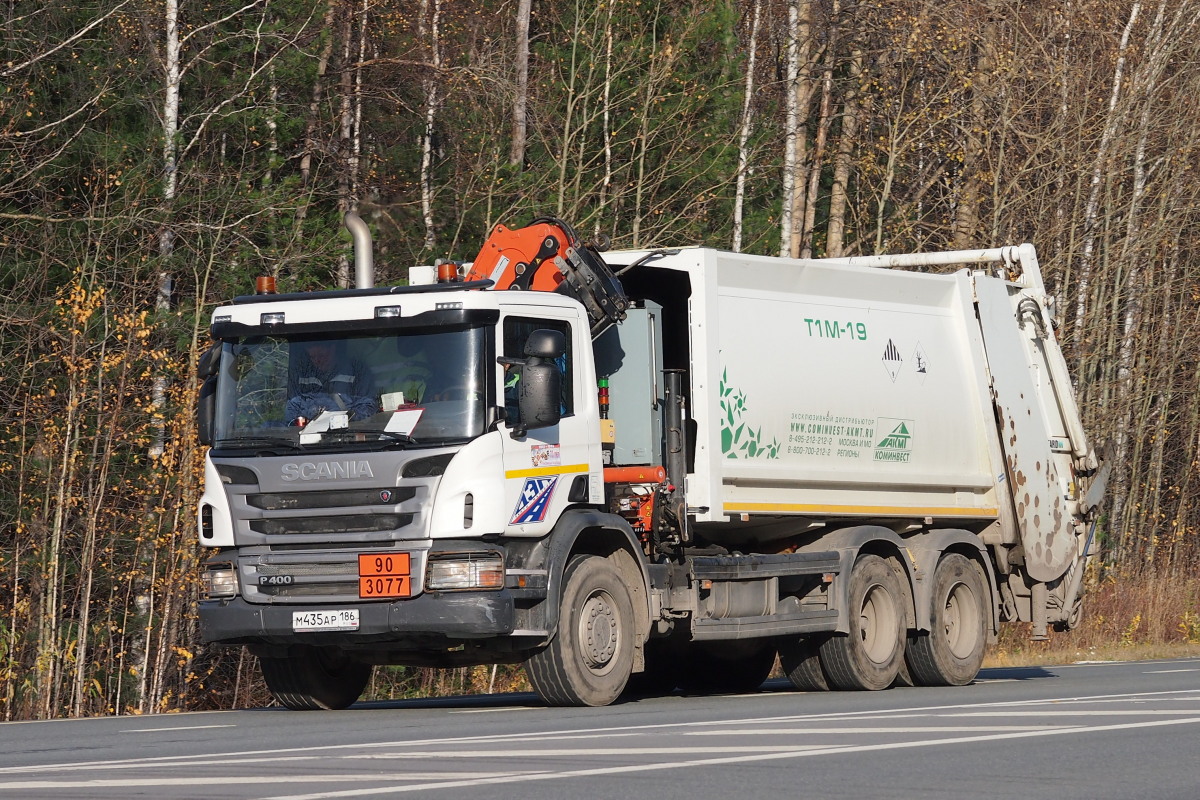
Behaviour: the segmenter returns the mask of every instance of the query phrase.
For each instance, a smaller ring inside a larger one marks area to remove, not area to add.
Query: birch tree
[[[530,46],[529,37],[531,10],[531,0],[518,0],[515,34],[515,70],[514,93],[512,112],[512,135],[509,159],[511,165],[519,167],[524,163],[527,133],[528,85]],[[611,30],[607,38],[608,61],[611,61]]]
[[[757,62],[758,34],[762,11],[762,0],[755,0],[747,50],[741,119],[738,140],[736,187],[733,214],[732,251],[741,253],[743,233],[743,208],[745,200],[746,182],[750,166],[749,142],[753,126],[755,83],[755,73]]]

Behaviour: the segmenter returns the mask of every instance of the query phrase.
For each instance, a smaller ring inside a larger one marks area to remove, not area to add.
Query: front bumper
[[[414,598],[391,602],[265,605],[248,603],[240,597],[227,600],[204,600],[199,603],[200,637],[207,643],[234,644],[291,644],[366,645],[371,643],[452,641],[508,636],[514,631],[514,602],[509,590],[482,592],[424,593]],[[293,612],[322,611],[351,608],[359,609],[359,627],[357,631],[295,632],[292,628]]]

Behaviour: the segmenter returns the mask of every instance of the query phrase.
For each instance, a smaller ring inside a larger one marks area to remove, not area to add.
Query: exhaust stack
[[[352,211],[347,211],[344,216],[344,225],[351,234],[353,239],[355,262],[355,286],[359,289],[368,289],[374,287],[374,276],[372,242],[370,231],[367,225],[358,214]]]

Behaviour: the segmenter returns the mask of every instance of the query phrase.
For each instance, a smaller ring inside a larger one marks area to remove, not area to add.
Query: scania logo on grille
[[[381,502],[386,503],[390,502],[392,498],[393,494],[390,490],[380,490],[379,495]]]
[[[357,461],[347,460],[345,461],[296,462],[285,463],[282,467],[282,480],[290,481],[340,480],[345,479],[373,478],[374,476],[369,462],[364,460]]]

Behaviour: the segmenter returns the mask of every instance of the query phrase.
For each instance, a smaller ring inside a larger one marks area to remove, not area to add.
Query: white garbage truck
[[[601,253],[561,221],[547,218],[512,231],[499,225],[473,262],[415,269],[407,286],[374,287],[367,225],[348,214],[355,241],[357,289],[247,295],[215,310],[210,328],[215,344],[201,361],[200,436],[209,447],[198,520],[204,559],[199,617],[205,642],[249,647],[278,703],[293,709],[342,708],[359,699],[374,665],[453,666],[523,662],[532,688],[550,705],[605,705],[633,692],[744,691],[761,685],[776,663],[800,690],[878,690],[902,680],[920,685],[960,685],[972,682],[1002,621],[1027,620],[1035,637],[1075,625],[1106,471],[1084,432],[1033,246],[835,259],[781,259],[695,248]]]

